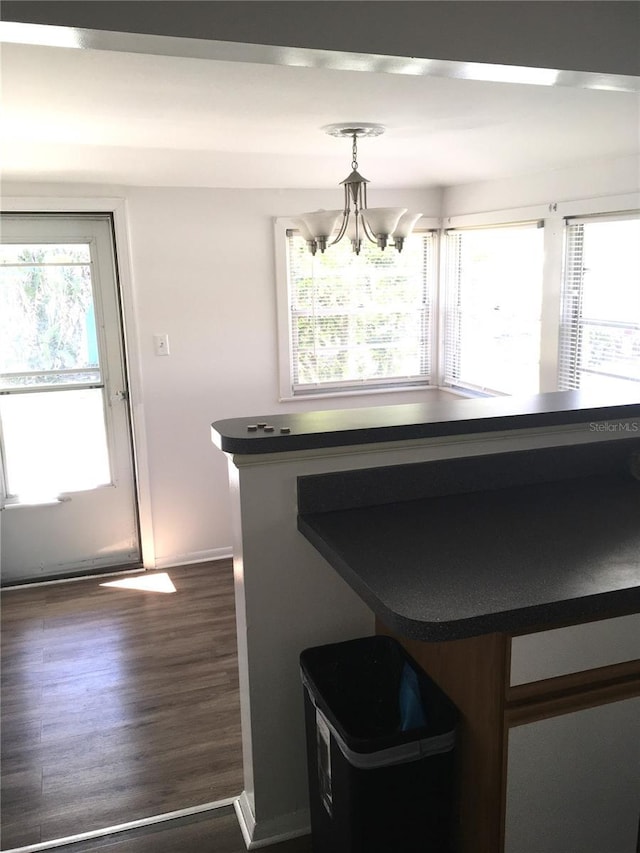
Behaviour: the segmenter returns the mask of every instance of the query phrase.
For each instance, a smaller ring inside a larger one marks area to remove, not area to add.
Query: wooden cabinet
[[[458,706],[461,716],[458,743],[458,817],[456,853],[637,853],[640,813],[640,616],[632,615],[518,636],[492,634],[435,644],[394,635]],[[380,622],[377,631],[391,634]]]

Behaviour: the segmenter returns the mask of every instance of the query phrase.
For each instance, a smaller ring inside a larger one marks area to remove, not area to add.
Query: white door
[[[2,214],[0,240],[0,484],[4,509],[1,513],[2,583],[76,574],[103,568],[140,565],[140,542],[121,315],[111,217],[105,214]]]

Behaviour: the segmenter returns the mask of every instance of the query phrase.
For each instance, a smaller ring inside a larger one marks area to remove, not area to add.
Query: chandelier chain
[[[354,133],[352,139],[353,137],[352,150],[352,169],[356,171],[358,166],[357,157],[357,135],[358,134]]]

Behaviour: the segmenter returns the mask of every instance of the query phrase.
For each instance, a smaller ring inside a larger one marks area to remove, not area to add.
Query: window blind
[[[338,244],[323,254],[310,255],[302,237],[295,231],[287,231],[292,389],[294,394],[311,394],[333,390],[368,389],[428,384],[431,376],[431,306],[434,281],[435,239],[431,232],[414,233],[406,242],[400,254],[390,247],[383,251],[372,245],[364,245],[359,256],[352,252],[349,242]]]
[[[576,224],[566,228],[565,241],[565,260],[562,305],[558,375],[558,385],[561,390],[571,390],[580,388],[579,366],[582,306],[583,278],[583,260],[584,228],[582,224]]]
[[[443,376],[444,384],[459,388],[462,382],[460,356],[461,322],[462,310],[461,300],[462,242],[462,236],[460,232],[448,231],[445,237],[445,263],[444,270],[445,280],[444,313],[442,332],[443,336]]]

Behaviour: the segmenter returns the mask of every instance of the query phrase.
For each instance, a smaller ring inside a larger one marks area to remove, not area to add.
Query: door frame
[[[132,272],[127,202],[125,198],[105,197],[3,197],[1,203],[2,211],[8,213],[30,213],[35,214],[58,213],[78,214],[89,213],[108,213],[112,215],[115,241],[114,252],[123,323],[123,342],[128,379],[130,418],[132,434],[132,453],[135,472],[135,491],[138,507],[142,564],[145,569],[155,569],[155,549],[152,518],[148,452],[142,391],[142,363],[136,309],[136,297]]]

